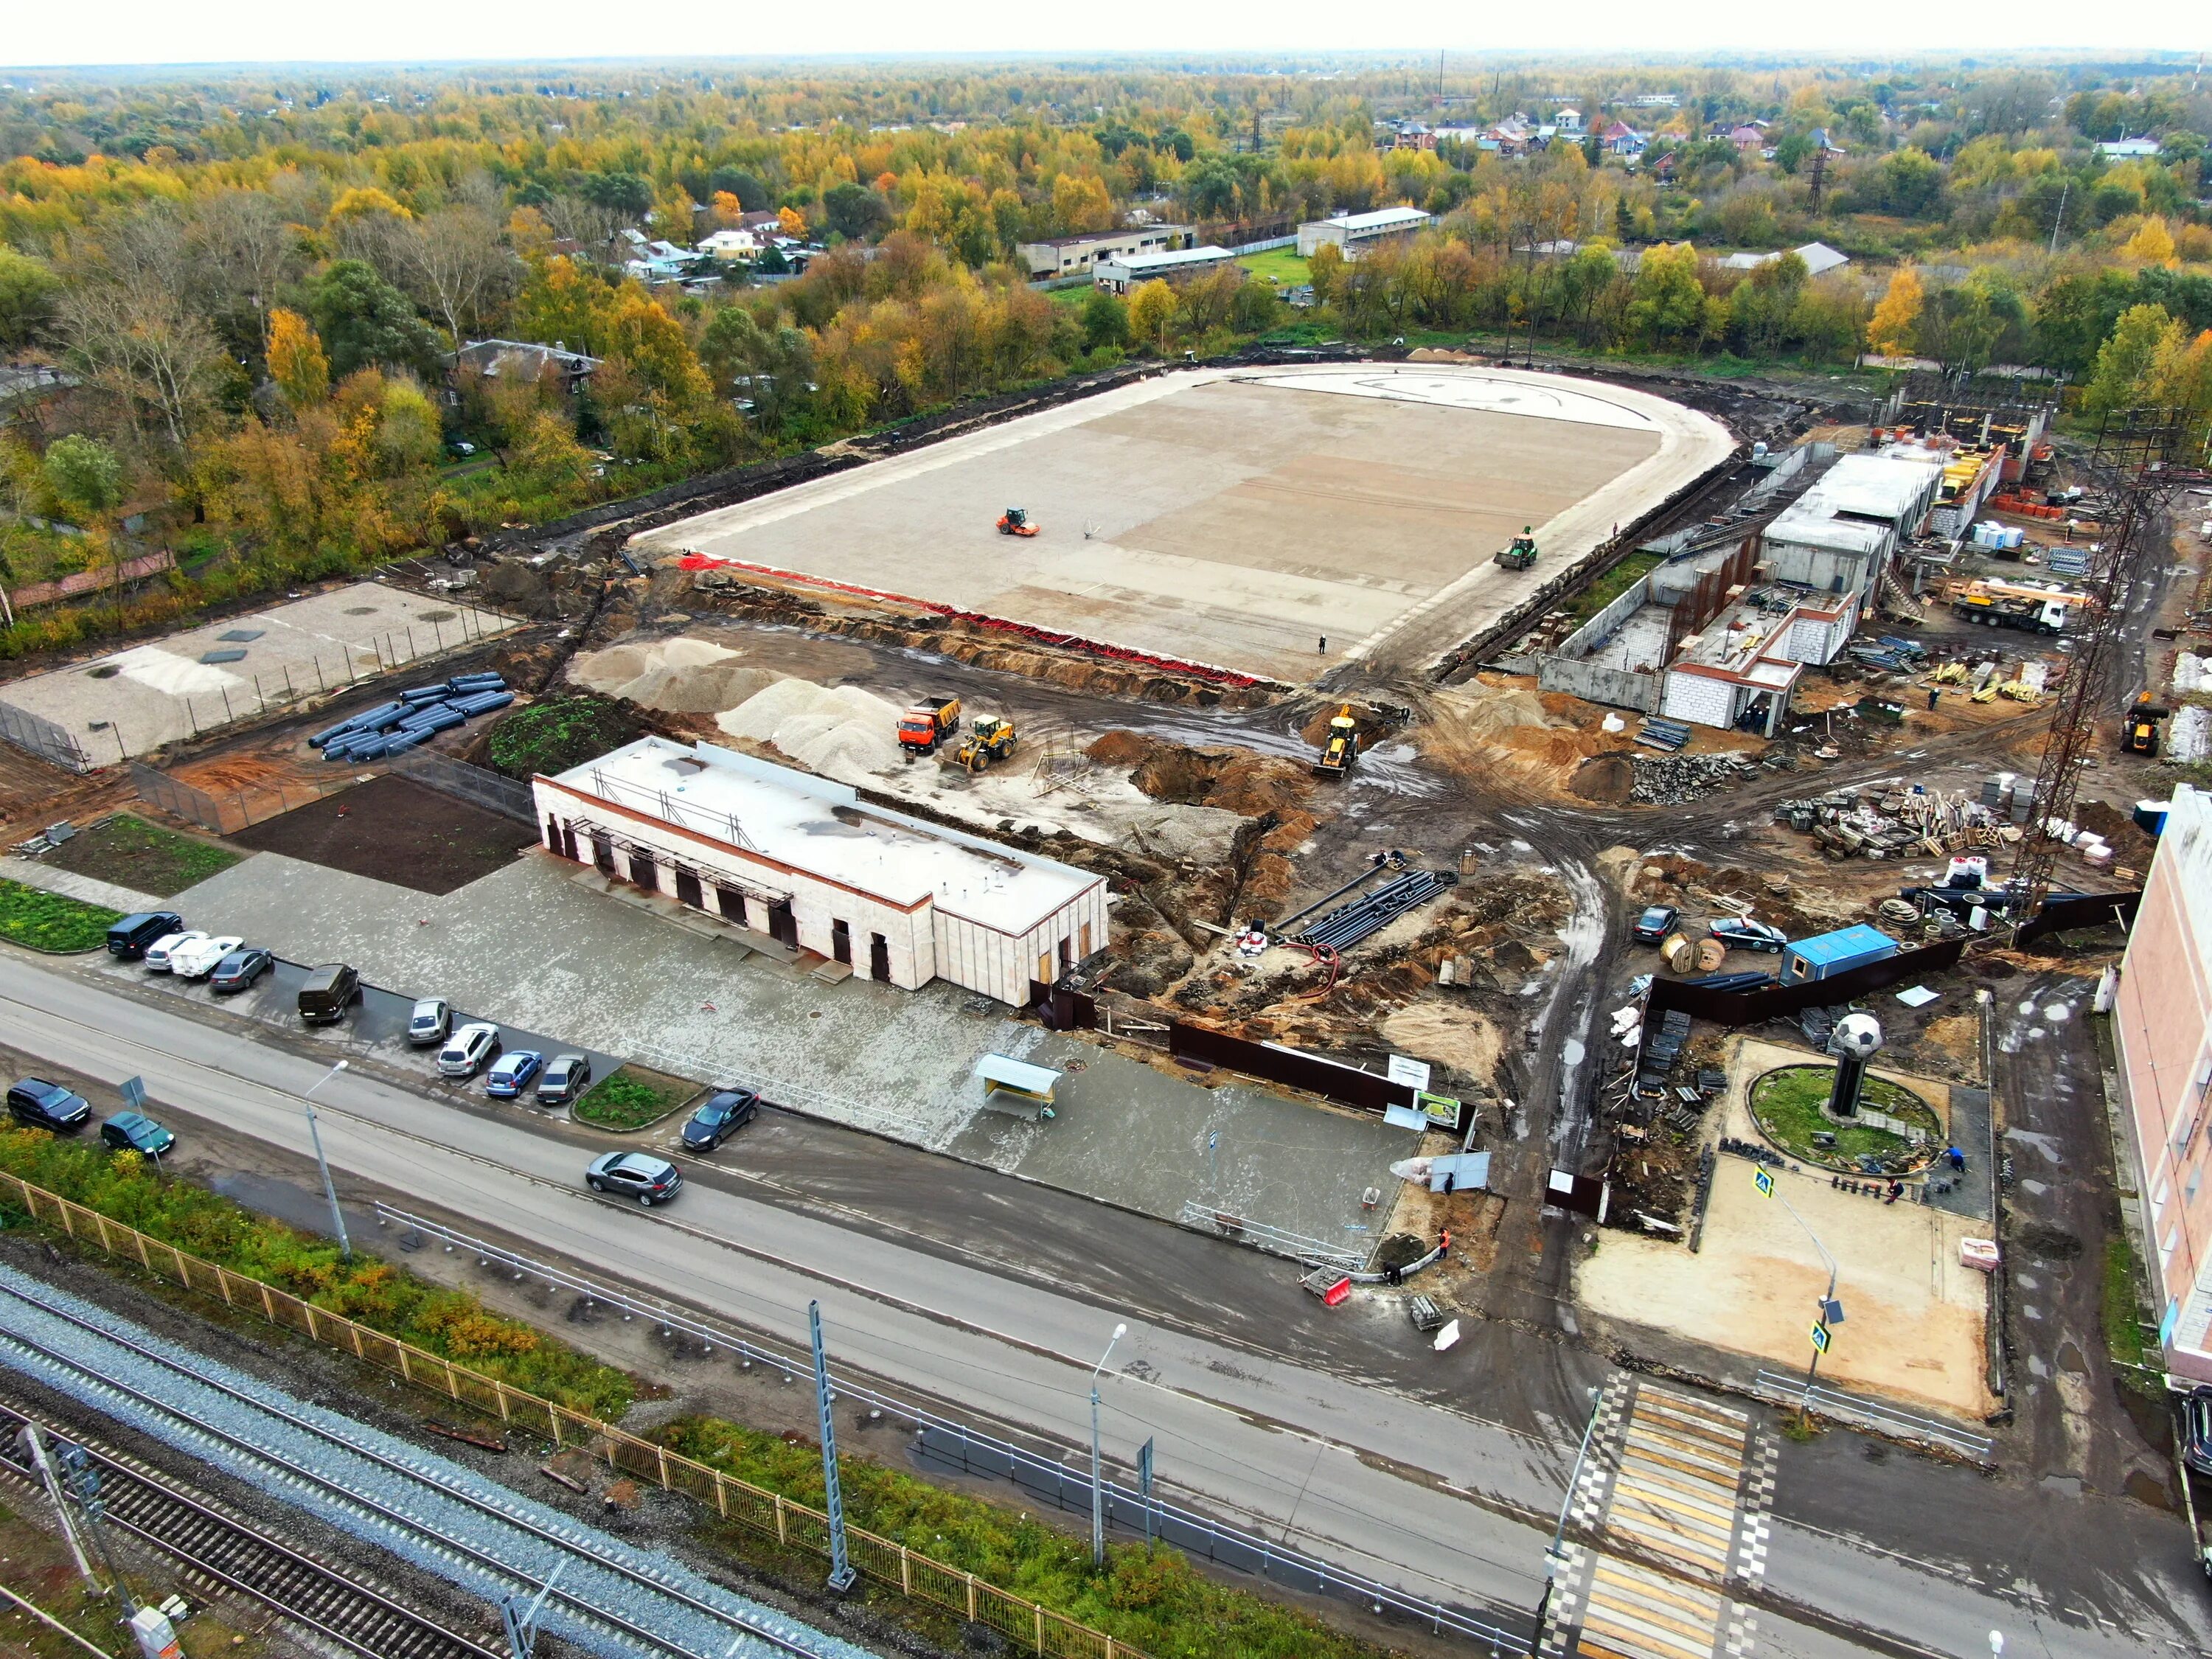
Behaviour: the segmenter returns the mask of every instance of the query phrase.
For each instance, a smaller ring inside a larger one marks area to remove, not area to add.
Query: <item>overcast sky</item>
[[[367,5],[299,0],[9,0],[0,61],[9,65],[548,59],[621,57],[663,58],[770,54],[1121,51],[1136,52],[1367,50],[1730,52],[1828,52],[1894,59],[1918,53],[2063,48],[2198,50],[2212,33],[2212,9],[2201,0],[2143,0],[2112,7],[2049,0],[1879,9],[1856,5],[1664,3],[1662,0],[1582,0],[1575,5],[1466,6],[1444,17],[1414,20],[1405,10],[1311,0],[1192,5],[1186,0],[1120,0],[1089,6],[1013,0],[833,0],[832,3],[673,0],[629,7],[594,0],[379,0]]]

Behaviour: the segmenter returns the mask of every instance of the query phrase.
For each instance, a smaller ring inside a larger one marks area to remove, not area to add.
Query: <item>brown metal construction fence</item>
[[[605,1459],[611,1469],[691,1497],[717,1514],[793,1548],[830,1558],[828,1515],[667,1449],[637,1436],[451,1362],[255,1279],[211,1263],[6,1172],[0,1172],[0,1203],[10,1203],[71,1236],[182,1285],[337,1349],[515,1427]],[[848,1559],[858,1571],[877,1583],[995,1631],[1024,1650],[1052,1659],[1147,1659],[1140,1650],[897,1543],[847,1526]]]
[[[1730,1027],[1755,1024],[1771,1018],[1792,1017],[1809,1007],[1838,1006],[1887,986],[1955,966],[1963,954],[1967,940],[1957,939],[1909,951],[1822,980],[1742,991],[1720,990],[1678,980],[1656,979],[1644,1009],[1647,1023],[1666,1011],[1677,1009]]]

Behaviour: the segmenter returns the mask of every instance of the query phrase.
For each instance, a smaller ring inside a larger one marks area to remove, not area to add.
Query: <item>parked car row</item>
[[[501,1029],[491,1022],[471,1022],[453,1027],[452,1006],[441,999],[423,999],[413,1005],[408,1028],[409,1042],[416,1048],[437,1045],[436,1066],[441,1078],[464,1082],[483,1072],[488,1097],[519,1100],[534,1085],[539,1104],[572,1103],[590,1086],[593,1073],[589,1056],[578,1053],[560,1053],[550,1058],[537,1049],[505,1050]]]
[[[92,1109],[86,1098],[57,1084],[33,1078],[21,1078],[7,1091],[8,1114],[17,1123],[60,1134],[74,1134],[91,1121]],[[113,1150],[131,1151],[156,1158],[169,1152],[176,1144],[174,1133],[136,1110],[123,1110],[108,1118],[100,1127],[101,1140]]]
[[[121,917],[108,931],[107,949],[119,959],[141,961],[149,972],[167,972],[181,980],[205,980],[217,994],[231,994],[248,988],[274,966],[274,956],[264,948],[248,945],[240,935],[212,934],[185,927],[183,915],[173,912],[144,912]]]

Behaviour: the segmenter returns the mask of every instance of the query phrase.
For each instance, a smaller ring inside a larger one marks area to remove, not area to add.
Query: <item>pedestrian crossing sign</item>
[[[1766,1197],[1772,1196],[1775,1187],[1774,1178],[1765,1168],[1755,1168],[1754,1172],[1754,1184],[1760,1195]]]
[[[1825,1355],[1830,1347],[1831,1334],[1827,1325],[1816,1320],[1811,1327],[1811,1338],[1813,1346],[1817,1354]]]

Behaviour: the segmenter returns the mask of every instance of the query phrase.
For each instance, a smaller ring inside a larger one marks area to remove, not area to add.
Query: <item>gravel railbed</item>
[[[715,1659],[789,1651],[754,1637],[737,1638],[738,1621],[823,1659],[866,1659],[866,1651],[714,1584],[661,1553],[638,1548],[506,1488],[459,1463],[276,1389],[266,1382],[173,1344],[94,1305],[0,1265],[0,1363],[327,1521],[492,1602],[515,1590],[515,1577],[539,1582],[560,1565],[562,1594],[547,1602],[541,1625],[586,1651],[609,1656],[673,1653]],[[653,1634],[657,1645],[613,1632],[563,1605],[568,1595]],[[514,1576],[485,1567],[454,1545],[483,1551]]]

